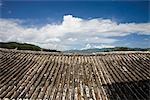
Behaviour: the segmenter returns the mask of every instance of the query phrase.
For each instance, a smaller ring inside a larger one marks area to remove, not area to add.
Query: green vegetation
[[[28,50],[35,51],[39,51],[43,50],[41,51],[52,52],[60,52],[60,51],[48,49],[39,48],[41,47],[31,44],[23,43],[11,42],[3,43],[5,42],[0,42],[0,48],[12,49],[23,50]]]
[[[111,50],[116,51],[150,51],[150,48],[134,48],[122,47],[116,47]]]
[[[23,50],[27,50],[38,51],[53,52],[60,52],[60,51],[49,49],[41,48],[38,46],[31,44],[23,43],[11,42],[3,43],[5,42],[0,42],[0,48],[14,49]],[[64,51],[64,53],[89,53],[104,52],[119,51],[150,51],[150,48],[135,48],[121,47],[117,47],[113,48],[104,48],[100,49],[96,48],[91,49],[79,50],[72,50]]]
[[[49,52],[60,52],[60,51],[49,49],[42,49],[42,51]]]
[[[73,50],[63,51],[66,53],[91,53],[102,52],[106,52],[119,51],[150,51],[150,48],[136,48],[122,47],[116,47],[112,48],[101,48],[103,49],[96,48],[81,50]]]
[[[42,49],[38,46],[36,46],[31,44],[23,43],[11,42],[3,43],[5,42],[0,42],[0,48],[14,49],[23,50],[28,50],[39,51]]]

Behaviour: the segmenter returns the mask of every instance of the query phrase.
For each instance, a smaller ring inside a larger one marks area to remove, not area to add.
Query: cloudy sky
[[[61,50],[77,49],[100,48],[106,48],[119,46],[132,47],[138,47],[143,48],[150,47],[149,43],[150,41],[150,24],[149,19],[150,19],[148,11],[150,2],[146,1],[122,2],[116,1],[118,2],[110,1],[105,2],[103,1],[97,1],[93,2],[89,1],[88,2],[78,1],[79,2],[71,1],[61,1],[63,2],[57,1],[58,2],[43,1],[37,0],[39,1],[18,1],[2,0],[0,3],[0,42],[6,42],[11,41],[31,43],[39,46],[45,48]]]

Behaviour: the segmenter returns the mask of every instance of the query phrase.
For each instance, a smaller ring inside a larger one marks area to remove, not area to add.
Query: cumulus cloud
[[[111,45],[107,45],[101,44],[103,45],[95,45],[94,48],[100,48],[98,49],[105,48],[114,48],[116,46]]]
[[[102,48],[114,48],[116,46],[105,44],[98,45],[86,44],[87,45],[83,48],[82,49],[82,50],[86,49],[95,48],[101,49]]]
[[[36,44],[42,47],[46,47],[46,48],[62,50],[75,48],[74,47],[74,46],[78,46],[79,48],[83,48],[87,46],[87,44],[105,44],[106,46],[110,47],[110,44],[115,43],[117,40],[114,38],[119,36],[119,37],[128,35],[134,33],[148,35],[150,35],[150,23],[118,23],[113,21],[109,19],[95,18],[97,19],[89,19],[89,20],[76,17],[75,17],[71,15],[65,15],[62,22],[58,24],[53,24],[49,23],[40,27],[33,26],[35,27],[27,27],[21,24],[25,22],[17,19],[5,19],[1,18],[0,21],[0,41],[6,42],[7,41],[11,41],[24,42]],[[99,47],[103,47],[104,46],[100,45]]]
[[[76,41],[78,39],[76,38],[68,38],[69,41]]]

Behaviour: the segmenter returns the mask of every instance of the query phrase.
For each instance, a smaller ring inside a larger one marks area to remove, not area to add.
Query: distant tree
[[[60,51],[49,49],[42,49],[42,51],[51,52],[60,52]]]
[[[133,50],[127,47],[118,47],[114,48],[114,51],[133,51]]]

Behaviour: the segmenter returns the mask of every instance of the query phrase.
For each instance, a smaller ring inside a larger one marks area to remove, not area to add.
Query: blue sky
[[[148,43],[150,38],[150,32],[147,28],[150,26],[149,21],[150,18],[149,13],[149,1],[116,1],[118,2],[110,1],[68,1],[11,1],[7,1],[2,0],[0,4],[1,20],[1,25],[4,30],[0,29],[0,41],[14,41],[31,43],[36,44],[42,47],[56,49],[64,50],[69,49],[77,49],[96,48],[121,46],[136,47],[142,47],[140,48],[150,47]],[[9,32],[9,28],[13,32]],[[115,27],[111,29],[109,27]]]
[[[148,17],[148,2],[114,2],[110,1],[106,2],[103,1],[99,2],[98,1],[92,2],[83,2],[85,1],[77,2],[73,1],[67,2],[53,2],[55,1],[51,2],[45,1],[44,2],[40,1],[29,1],[31,2],[23,1],[18,2],[12,1],[5,1],[3,2],[2,11],[2,17],[6,18],[10,18],[29,19],[45,19],[50,18],[54,20],[58,21],[62,20],[62,16],[63,16],[66,14],[71,14],[75,16],[79,16],[79,17],[87,19],[92,18],[107,18],[115,20],[119,22],[136,22],[138,23],[143,22],[147,22],[149,18]],[[11,14],[8,12],[11,11]]]

